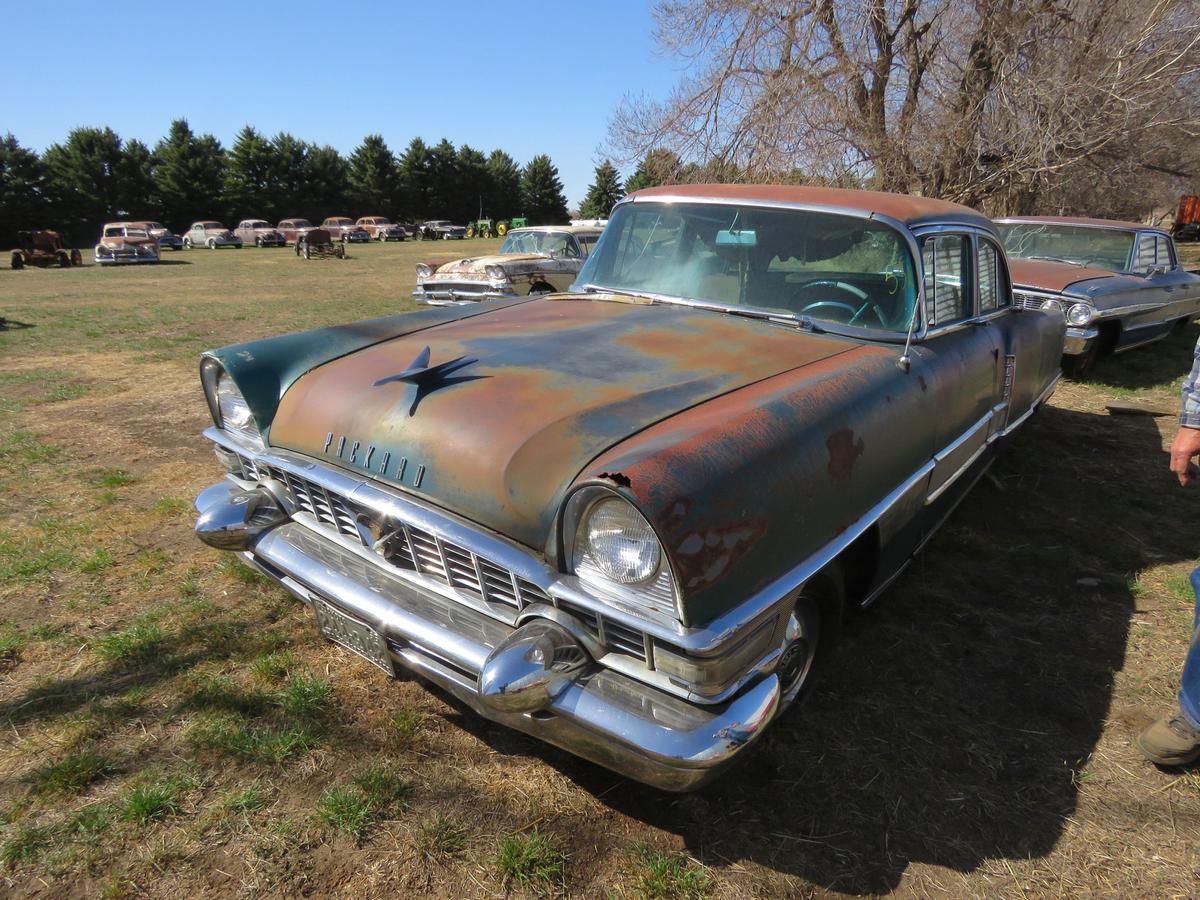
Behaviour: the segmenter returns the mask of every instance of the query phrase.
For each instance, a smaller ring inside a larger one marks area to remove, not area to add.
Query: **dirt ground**
[[[0,440],[0,891],[11,897],[437,896],[456,897],[555,894],[584,897],[1067,896],[1200,896],[1200,770],[1158,771],[1130,746],[1136,731],[1172,705],[1192,617],[1187,574],[1197,563],[1196,496],[1176,486],[1165,466],[1179,392],[1200,328],[1102,364],[1088,382],[1064,382],[1047,408],[1030,421],[904,577],[872,610],[855,618],[820,692],[723,780],[695,796],[662,795],[481,719],[414,678],[389,681],[369,665],[318,639],[305,608],[228,557],[203,547],[191,536],[191,498],[220,475],[200,432],[208,419],[197,376],[197,353],[209,346],[408,309],[416,260],[479,252],[498,242],[354,247],[351,260],[300,261],[288,249],[174,253],[156,268],[0,271]],[[1106,403],[1134,400],[1165,415],[1110,415]]]

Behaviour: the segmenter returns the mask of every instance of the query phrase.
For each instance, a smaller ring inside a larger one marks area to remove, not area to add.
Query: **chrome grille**
[[[1018,289],[1013,289],[1013,305],[1018,308],[1033,310],[1037,310],[1041,309],[1044,302],[1051,299],[1058,299],[1061,303],[1064,299],[1060,296],[1048,293],[1042,294]]]
[[[374,532],[387,533],[379,542],[377,552],[386,563],[398,569],[419,574],[447,586],[466,598],[511,612],[520,610],[533,603],[543,603],[558,607],[574,616],[600,645],[612,652],[647,663],[646,638],[642,632],[582,606],[550,597],[544,590],[505,567],[409,522],[380,523],[372,511],[314,482],[277,467],[260,465],[240,452],[237,456],[244,479],[254,481],[270,478],[286,486],[300,510],[310,514],[320,525],[360,541],[357,524],[360,520]]]

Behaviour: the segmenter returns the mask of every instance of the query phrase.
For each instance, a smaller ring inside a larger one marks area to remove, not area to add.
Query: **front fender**
[[[698,626],[731,609],[778,580],[847,531],[883,499],[927,463],[933,450],[936,411],[921,378],[896,366],[897,348],[863,345],[851,351],[751,385],[704,403],[647,429],[599,456],[577,481],[606,479],[632,500],[656,528],[677,575],[685,623]]]

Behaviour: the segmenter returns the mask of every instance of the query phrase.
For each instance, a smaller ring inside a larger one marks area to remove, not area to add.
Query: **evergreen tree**
[[[382,137],[376,133],[365,137],[350,157],[348,171],[349,199],[358,216],[379,214],[396,215],[398,174],[396,160]]]
[[[238,134],[228,154],[228,163],[224,179],[224,204],[232,219],[263,217],[273,222],[287,215],[280,209],[280,161],[275,147],[256,130],[247,124]]]
[[[485,210],[488,215],[497,220],[507,220],[524,214],[521,192],[521,170],[513,158],[503,150],[497,149],[490,154],[487,164],[489,173],[489,192],[485,197]]]
[[[527,165],[522,175],[521,187],[523,206],[530,225],[566,223],[569,217],[562,184],[556,168],[548,155],[543,154],[534,157]]]
[[[50,146],[43,156],[47,179],[47,189],[58,225],[77,243],[86,243],[92,240],[104,222],[124,217],[128,212],[123,205],[126,198],[122,182],[126,170],[121,140],[111,128],[73,128],[64,143]]]
[[[644,188],[676,183],[680,180],[681,160],[672,150],[659,148],[649,151],[639,163],[634,173],[625,183],[625,193],[630,193]]]
[[[45,175],[42,163],[36,153],[20,146],[15,137],[10,133],[0,140],[0,246],[9,247],[15,244],[17,231],[31,228],[52,227],[45,189]]]
[[[223,217],[225,211],[222,207],[225,155],[220,143],[211,135],[195,135],[184,118],[172,122],[168,135],[156,144],[154,179],[158,201],[165,221],[174,230],[184,230],[196,219]]]
[[[609,160],[604,160],[595,170],[594,182],[590,186],[580,209],[580,217],[585,218],[607,218],[615,205],[623,195],[618,171]]]
[[[421,138],[415,137],[410,143],[398,163],[398,189],[401,218],[407,220],[423,221],[429,219],[432,214],[428,195],[430,164],[430,150]]]
[[[336,149],[330,146],[313,147],[309,154],[309,218],[316,223],[327,217],[350,215],[347,208],[348,184],[348,165]]]
[[[455,214],[462,213],[464,203],[464,195],[459,183],[457,159],[457,154],[454,146],[448,139],[444,138],[430,150],[429,155],[427,203],[430,217],[438,219],[457,219],[460,223],[463,219]]]
[[[131,139],[124,144],[120,167],[119,186],[120,193],[119,206],[131,219],[154,220],[159,214],[153,175],[154,161],[151,151],[141,140]]]
[[[311,219],[317,213],[311,212],[308,189],[311,145],[287,133],[281,133],[272,138],[271,145],[276,159],[275,190],[274,202],[278,218],[306,217]],[[317,218],[315,224],[319,224],[322,218]]]
[[[455,221],[468,222],[474,221],[482,216],[495,218],[487,204],[491,194],[490,177],[487,159],[481,152],[464,144],[459,148],[456,162],[458,175],[459,195],[459,209],[453,214]]]

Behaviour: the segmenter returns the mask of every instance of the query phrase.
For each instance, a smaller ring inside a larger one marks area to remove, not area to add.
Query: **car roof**
[[[1083,217],[1051,216],[1010,216],[995,219],[997,223],[1009,224],[1016,223],[1034,223],[1071,225],[1083,227],[1106,228],[1121,230],[1153,231],[1162,234],[1167,233],[1159,228],[1145,224],[1125,221]]]
[[[523,226],[518,228],[510,229],[507,233],[540,233],[563,232],[577,235],[598,234],[602,233],[603,228],[594,226],[575,226],[567,225],[561,226],[543,225],[541,226]]]
[[[628,196],[625,200],[644,201],[668,199],[713,201],[734,203],[741,201],[760,203],[825,208],[834,213],[839,211],[890,217],[912,227],[927,224],[963,224],[995,232],[994,224],[985,216],[971,208],[939,199],[894,193],[810,186],[750,184],[691,184],[687,185],[667,185],[640,190]]]

